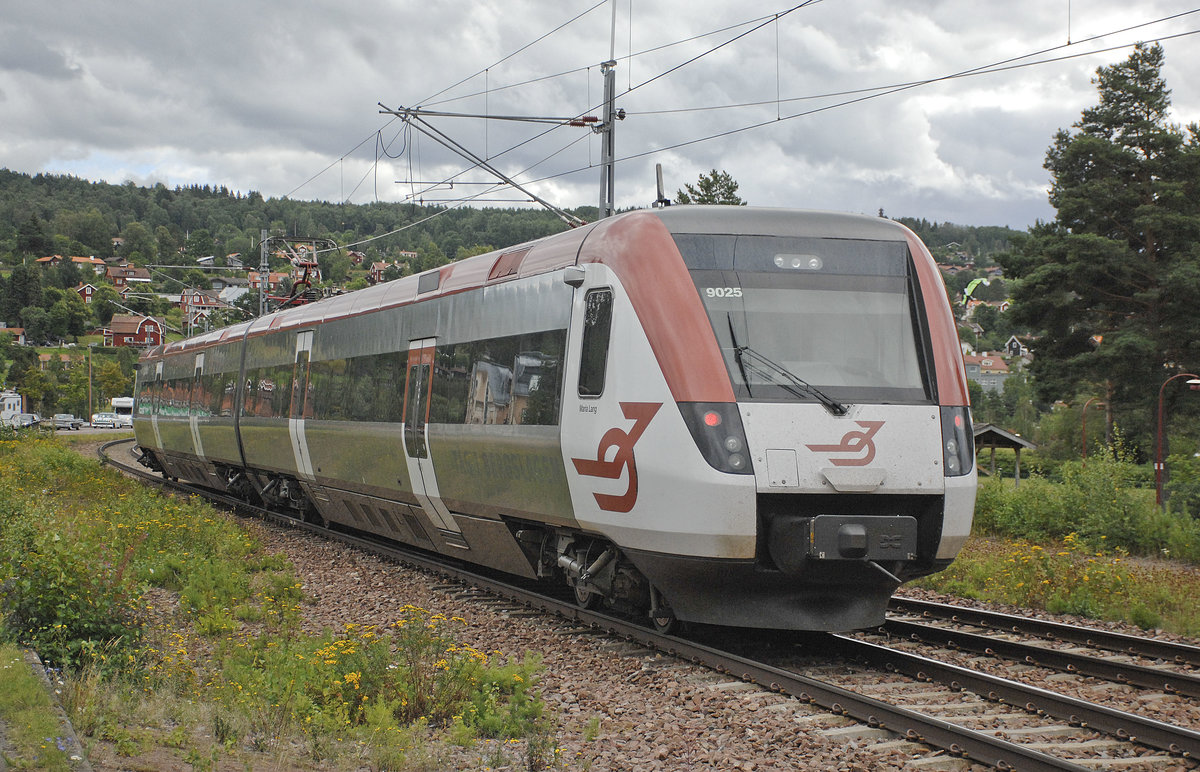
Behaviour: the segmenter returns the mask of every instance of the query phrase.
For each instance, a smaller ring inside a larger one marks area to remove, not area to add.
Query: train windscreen
[[[907,245],[902,242],[757,236],[674,235],[684,257],[717,336],[738,400],[782,400],[904,403],[928,402],[931,397],[921,333],[924,323],[911,274]],[[816,388],[816,393],[797,386],[796,380]]]

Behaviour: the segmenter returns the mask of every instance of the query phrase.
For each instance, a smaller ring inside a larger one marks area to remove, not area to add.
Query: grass
[[[7,729],[7,738],[13,751],[4,755],[4,760],[11,769],[71,770],[71,755],[79,755],[81,750],[70,746],[68,739],[63,736],[63,725],[43,685],[24,660],[22,650],[11,644],[1,644],[0,649],[0,712],[0,717]]]
[[[1072,534],[1061,540],[1038,544],[996,536],[972,536],[954,563],[938,574],[919,580],[912,585],[956,596],[1111,621],[1127,622],[1145,629],[1160,629],[1185,636],[1200,637],[1200,606],[1194,600],[1200,596],[1200,570],[1162,559],[1132,558],[1121,548],[1093,550]]]
[[[917,584],[950,594],[1105,620],[1130,622],[1145,629],[1159,628],[1183,635],[1200,636],[1200,606],[1193,601],[1200,593],[1200,521],[1181,508],[1160,509],[1156,504],[1151,474],[1143,467],[1102,456],[1081,462],[1065,462],[1056,467],[1054,479],[1036,474],[1016,485],[1013,480],[992,478],[980,481],[972,537],[958,559],[946,570]]]
[[[11,577],[0,588],[0,638],[34,649],[64,673],[63,700],[81,737],[108,753],[142,760],[143,768],[168,761],[146,758],[166,752],[196,768],[214,768],[223,760],[245,763],[257,753],[300,766],[355,766],[364,762],[388,769],[439,768],[457,750],[479,743],[517,739],[538,750],[540,769],[555,729],[539,697],[540,659],[478,651],[460,642],[467,633],[465,620],[411,605],[387,628],[355,627],[313,635],[300,630],[305,596],[287,557],[267,553],[240,523],[199,500],[163,496],[87,459],[55,436],[0,436],[0,575]],[[11,693],[7,681],[0,681],[0,693]]]

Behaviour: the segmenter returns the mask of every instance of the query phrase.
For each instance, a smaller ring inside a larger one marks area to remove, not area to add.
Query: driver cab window
[[[611,328],[613,293],[611,289],[590,290],[586,295],[578,394],[584,397],[595,397],[601,395],[604,389],[607,357]]]

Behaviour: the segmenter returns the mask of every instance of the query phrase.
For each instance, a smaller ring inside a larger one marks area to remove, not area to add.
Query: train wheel
[[[597,606],[601,596],[584,588],[576,583],[573,587],[575,600],[577,605],[584,609],[591,609]]]
[[[665,615],[661,616],[651,616],[651,623],[655,631],[661,634],[669,634],[674,633],[679,623],[677,619],[672,615]]]
[[[649,618],[654,629],[661,634],[669,634],[677,630],[678,622],[673,613],[664,601],[661,593],[656,588],[650,587],[650,605]]]

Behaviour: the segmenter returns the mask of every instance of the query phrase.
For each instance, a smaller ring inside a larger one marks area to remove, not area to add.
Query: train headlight
[[[818,271],[823,268],[823,259],[817,255],[783,254],[777,254],[774,258],[774,264],[779,268],[793,270],[807,270]]]
[[[973,431],[968,407],[941,407],[941,427],[943,446],[944,476],[961,476],[969,473],[974,466],[974,454]]]
[[[743,427],[736,403],[710,403],[680,402],[678,405],[685,422],[698,448],[707,462],[718,471],[734,474],[753,474],[751,463],[745,452],[747,445]]]

